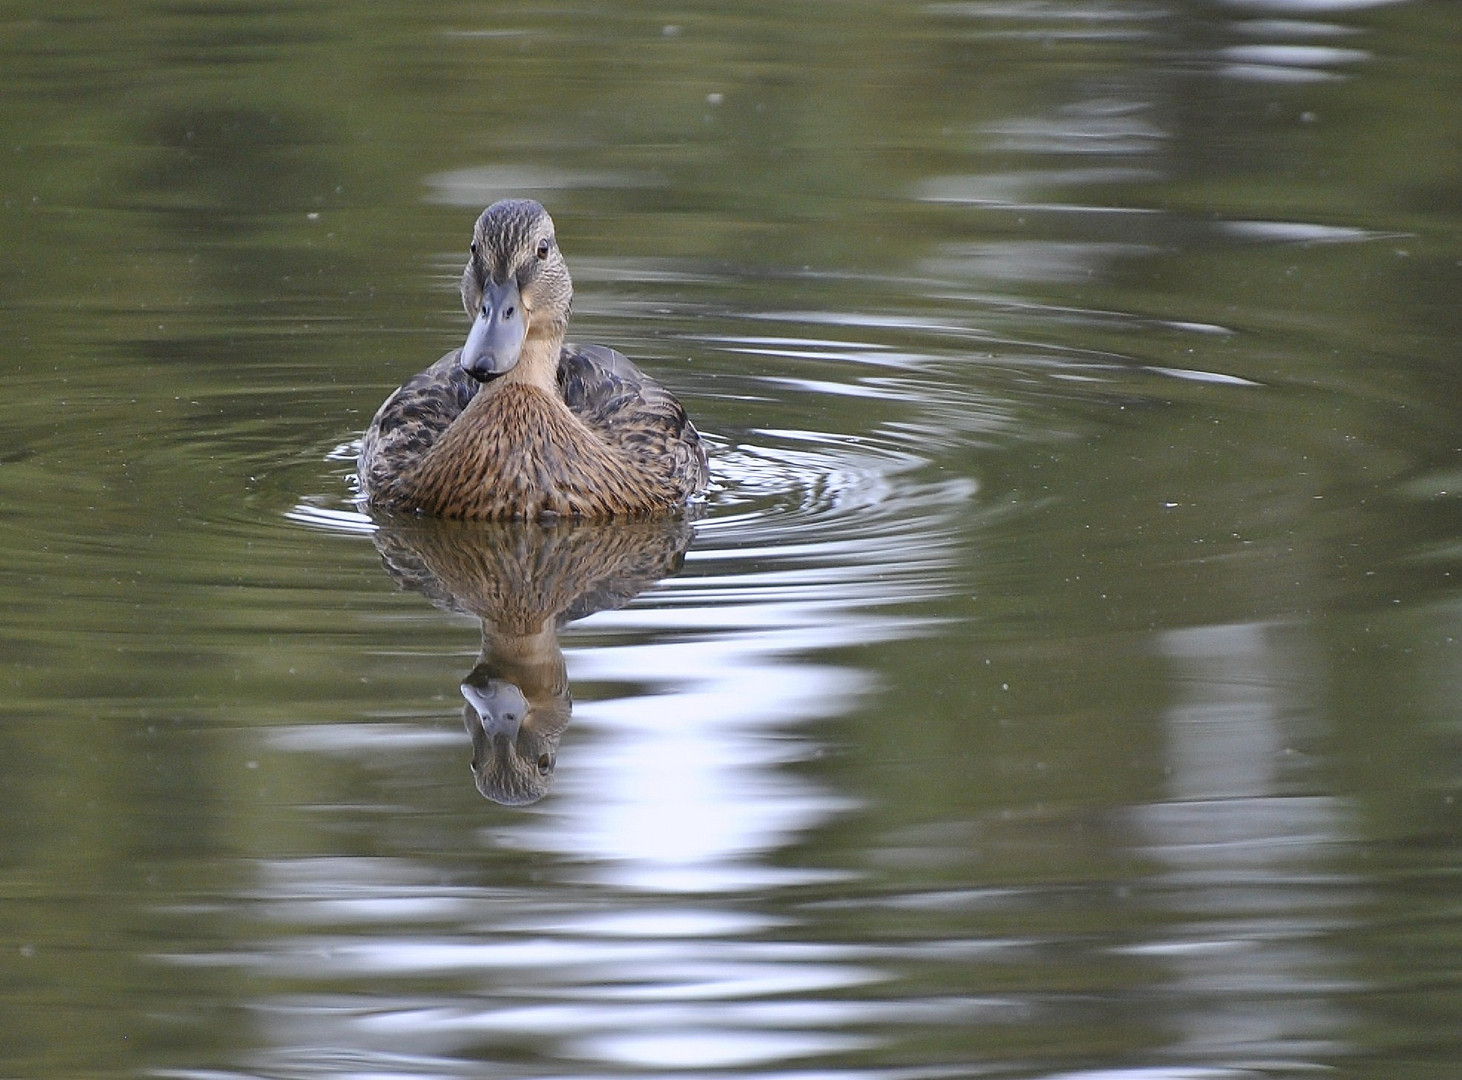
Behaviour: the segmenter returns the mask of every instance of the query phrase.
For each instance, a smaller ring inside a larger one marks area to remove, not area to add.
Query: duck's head
[[[479,664],[460,685],[464,699],[463,722],[473,741],[472,769],[479,792],[491,801],[510,806],[526,805],[541,799],[551,788],[560,738],[570,719],[572,703],[562,654],[555,640],[546,664],[517,665],[486,660]],[[553,685],[541,685],[538,677],[547,673]]]
[[[572,282],[556,241],[553,221],[543,207],[534,200],[516,199],[498,201],[483,211],[474,228],[469,257],[462,279],[461,292],[465,310],[474,321],[459,358],[461,368],[476,378],[486,380],[515,368],[529,346],[538,344],[556,367],[559,346],[566,331],[572,298]]]

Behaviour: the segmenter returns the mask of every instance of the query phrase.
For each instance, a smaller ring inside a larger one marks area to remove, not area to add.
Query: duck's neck
[[[563,659],[552,617],[543,617],[535,625],[534,615],[542,616],[542,612],[502,612],[504,626],[483,617],[482,623],[482,648],[479,664],[496,677],[509,676],[516,682],[523,679],[524,671],[558,664],[562,668]]]
[[[558,365],[564,337],[563,332],[538,335],[530,334],[525,341],[517,365],[493,381],[499,385],[530,385],[551,393],[556,392]]]

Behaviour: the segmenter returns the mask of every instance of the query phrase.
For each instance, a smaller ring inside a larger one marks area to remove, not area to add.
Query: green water
[[[1462,163],[1462,25],[1442,2],[975,3],[922,4],[12,4],[0,19],[0,310],[5,332],[0,465],[0,1076],[34,1078],[766,1077],[781,1080],[1085,1077],[1089,1080],[1234,1080],[1253,1077],[1453,1077],[1462,1052]],[[658,530],[374,528],[352,503],[353,443],[386,393],[466,335],[455,285],[476,213],[506,194],[547,204],[576,284],[573,338],[616,346],[675,389],[710,442],[714,488],[695,521]],[[509,678],[533,681],[554,763],[538,802],[504,807],[479,794],[463,701]]]

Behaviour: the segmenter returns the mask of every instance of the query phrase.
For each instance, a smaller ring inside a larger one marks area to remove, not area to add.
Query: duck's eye
[[[539,240],[536,253],[540,260],[546,259],[551,249],[551,241],[546,238]]]
[[[552,770],[552,760],[549,755],[545,754],[539,756],[536,763],[538,771],[541,775],[545,776]]]

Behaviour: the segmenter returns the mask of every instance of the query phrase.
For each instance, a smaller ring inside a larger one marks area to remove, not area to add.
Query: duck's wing
[[[382,403],[363,438],[358,470],[363,493],[373,502],[390,502],[390,492],[393,481],[418,461],[473,398],[481,384],[460,368],[458,361],[460,350],[454,350],[423,371],[409,379]]]
[[[611,444],[619,447],[645,468],[668,479],[683,498],[703,490],[708,480],[706,454],[699,435],[678,399],[660,383],[644,373],[622,354],[603,345],[564,345],[556,378],[565,403],[586,425]]]

